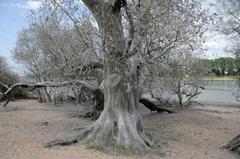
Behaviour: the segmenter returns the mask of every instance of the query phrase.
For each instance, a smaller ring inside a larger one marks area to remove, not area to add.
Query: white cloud
[[[40,8],[42,3],[39,1],[29,0],[24,4],[18,3],[15,5],[19,8],[26,9],[35,10],[39,8]]]
[[[227,43],[225,39],[214,39],[207,41],[205,45],[206,45],[207,48],[216,49],[224,49],[227,45]]]
[[[219,34],[212,34],[211,36],[211,34],[207,36],[206,42],[205,44],[206,48],[213,49],[222,49],[226,48],[229,44],[229,42],[226,37],[225,35]]]
[[[206,35],[206,41],[204,45],[205,50],[204,53],[205,54],[207,58],[215,58],[227,56],[231,56],[230,55],[226,50],[231,44],[231,43],[227,37],[223,34],[218,33],[220,32],[209,30],[211,31],[206,32],[205,37]]]

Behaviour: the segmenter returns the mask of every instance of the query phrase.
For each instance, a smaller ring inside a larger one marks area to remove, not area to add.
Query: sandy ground
[[[151,113],[147,110],[141,109],[145,130],[154,135],[154,138],[163,141],[164,145],[160,150],[155,150],[154,153],[149,153],[139,156],[133,156],[129,157],[116,155],[109,155],[92,149],[88,149],[81,145],[75,145],[63,147],[57,147],[50,149],[44,148],[44,144],[55,139],[61,139],[74,136],[79,133],[79,129],[91,124],[91,121],[70,117],[74,114],[82,113],[79,106],[72,106],[68,105],[56,107],[50,104],[41,104],[33,100],[24,100],[10,103],[7,108],[0,108],[0,159],[116,159],[139,158],[146,159],[151,158],[162,159],[239,159],[240,157],[229,152],[218,148],[222,144],[231,137],[240,132],[240,108],[228,107],[207,106],[203,107],[194,107],[193,109],[181,111],[174,114],[163,114]]]

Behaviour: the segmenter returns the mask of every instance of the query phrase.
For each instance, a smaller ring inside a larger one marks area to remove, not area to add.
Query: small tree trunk
[[[182,103],[183,98],[182,100],[181,86],[181,80],[178,80],[177,83],[177,91],[178,103],[180,107],[183,107],[183,101]]]
[[[72,90],[75,98],[74,104],[76,105],[81,104],[81,96],[78,94],[80,94],[77,88],[76,90],[73,86]]]
[[[38,89],[39,101],[41,103],[45,103],[46,101],[45,97],[42,91],[42,88],[40,88]]]
[[[46,103],[50,103],[52,101],[50,95],[47,91],[47,87],[42,88],[43,90],[43,95],[44,93]]]

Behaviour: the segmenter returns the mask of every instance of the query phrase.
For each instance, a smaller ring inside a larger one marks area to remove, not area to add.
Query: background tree
[[[202,62],[207,68],[208,70],[208,74],[210,75],[212,74],[218,76],[238,76],[240,73],[239,68],[239,58],[225,57],[220,57],[222,58],[212,59],[203,59]]]
[[[92,26],[88,17],[84,17],[81,23],[76,24],[77,28],[67,23],[65,17],[56,10],[45,4],[45,7],[33,13],[29,19],[29,27],[21,32],[18,37],[16,48],[13,52],[14,53],[14,57],[19,63],[23,64],[28,71],[27,74],[32,77],[34,81],[38,82],[47,81],[66,81],[80,79],[95,79],[100,82],[101,78],[99,75],[100,71],[82,67],[89,64],[90,60],[93,61],[101,60],[100,53],[97,49],[97,43],[96,45],[94,30],[91,30]],[[44,88],[42,88],[41,95],[44,101],[50,101],[50,93]],[[75,95],[75,99],[79,99],[80,89],[76,86],[70,86],[65,89],[71,89]],[[59,89],[54,89],[51,93],[57,95],[61,94]]]
[[[240,4],[238,0],[233,0],[225,1],[221,0],[218,6],[218,13],[220,21],[219,22],[219,30],[223,33],[227,35],[231,40],[232,44],[231,46],[226,49],[228,49],[237,57],[239,57],[240,55],[239,41],[240,35]]]
[[[191,53],[180,54],[170,55],[163,60],[165,61],[161,64],[153,66],[152,72],[148,72],[145,76],[151,78],[155,77],[153,81],[149,84],[149,88],[145,91],[150,93],[151,97],[159,100],[162,105],[167,105],[176,107],[181,108],[187,106],[189,106],[194,103],[194,99],[201,93],[200,89],[204,89],[205,84],[203,78],[207,73],[206,69],[203,67],[202,62],[197,56]]]
[[[9,68],[7,61],[5,58],[0,56],[0,98],[6,90],[8,90],[9,87],[15,83],[19,82],[20,81],[20,77],[14,72]],[[10,99],[19,98],[26,98],[27,96],[26,92],[25,92],[21,90],[17,89],[18,90],[14,90],[11,94],[8,95],[12,98]]]
[[[240,54],[239,40],[240,38],[240,1],[238,0],[231,0],[227,1],[221,1],[221,5],[219,11],[219,15],[222,17],[220,23],[221,21],[220,26],[223,28],[219,30],[221,31],[233,40],[233,45],[229,47],[229,48],[234,55],[238,58],[239,58]],[[229,150],[234,151],[240,154],[240,135],[238,135],[226,143],[223,147]]]

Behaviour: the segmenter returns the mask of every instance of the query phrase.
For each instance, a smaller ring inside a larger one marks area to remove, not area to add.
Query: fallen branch
[[[62,87],[72,85],[81,86],[85,87],[89,90],[93,92],[99,89],[98,86],[97,86],[90,82],[86,81],[78,80],[79,81],[74,81],[56,82],[42,82],[34,84],[21,83],[17,83],[8,88],[7,91],[4,92],[0,98],[0,102],[1,102],[6,99],[8,99],[7,100],[3,106],[5,107],[9,102],[10,101],[9,94],[14,90],[18,88],[21,88],[28,91],[32,91],[38,88],[49,87]]]
[[[240,154],[240,134],[239,134],[233,138],[223,145],[221,147],[226,149],[230,151],[236,152],[236,153]]]
[[[34,84],[18,83],[15,84],[8,88],[8,90],[4,92],[2,97],[0,97],[0,102],[4,100],[4,99],[8,99],[7,100],[3,106],[5,107],[9,102],[11,98],[7,98],[10,93],[15,89],[17,88],[21,88],[28,91],[32,91],[38,88],[49,87],[61,87],[73,85],[77,86],[81,86],[90,91],[95,97],[95,103],[91,108],[91,110],[83,115],[80,115],[80,117],[89,118],[91,118],[95,120],[98,118],[103,110],[104,106],[104,93],[100,88],[100,86],[94,84],[88,81],[79,80],[75,81],[55,82],[42,82]],[[158,113],[163,112],[173,113],[173,111],[163,108],[161,108],[155,104],[149,99],[142,97],[140,97],[139,102],[141,103],[151,111],[157,111]]]
[[[149,109],[150,109],[151,113],[153,111],[157,111],[158,113],[162,112],[175,113],[173,111],[163,108],[161,108],[154,104],[153,102],[146,98],[141,97],[139,100],[139,102],[143,104],[143,105]]]

